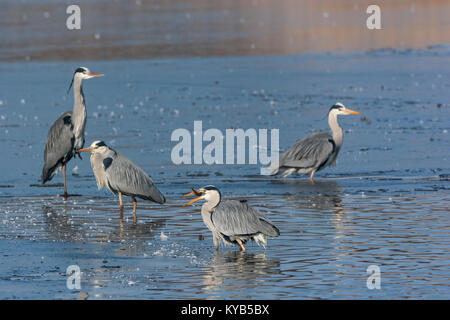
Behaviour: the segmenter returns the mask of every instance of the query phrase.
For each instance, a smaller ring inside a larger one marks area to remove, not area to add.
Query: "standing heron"
[[[44,183],[50,180],[62,169],[64,186],[64,197],[68,198],[66,182],[66,165],[75,154],[76,150],[83,148],[85,140],[84,135],[86,120],[86,111],[85,100],[82,88],[82,80],[103,76],[103,74],[98,74],[90,72],[86,67],[80,67],[75,70],[68,92],[73,84],[74,98],[74,104],[73,111],[68,111],[64,113],[54,122],[49,131],[47,138],[44,154],[44,166],[42,170],[41,181]]]
[[[162,193],[157,189],[152,180],[145,172],[128,158],[119,152],[110,148],[102,141],[94,141],[89,148],[81,149],[76,152],[91,152],[90,160],[97,184],[99,190],[104,187],[114,194],[119,196],[121,218],[123,213],[123,208],[122,195],[131,196],[133,203],[133,211],[134,223],[136,223],[136,206],[137,204],[136,197],[161,204],[165,203],[166,200]]]
[[[292,146],[280,157],[278,165],[272,172],[271,175],[274,175],[283,173],[283,177],[287,177],[293,173],[304,174],[310,174],[310,181],[313,182],[314,173],[330,165],[334,165],[343,142],[343,130],[339,125],[337,119],[339,115],[360,114],[359,112],[348,109],[341,103],[338,102],[330,108],[328,115],[328,122],[332,132],[332,135],[325,132],[319,132],[309,136],[297,142]]]
[[[226,245],[238,244],[242,252],[246,250],[244,245],[249,239],[259,244],[263,244],[264,249],[267,244],[267,236],[275,237],[280,234],[279,229],[271,223],[271,221],[257,210],[249,206],[244,202],[233,200],[229,200],[221,201],[221,192],[215,187],[210,185],[196,190],[192,187],[192,192],[183,196],[184,197],[194,195],[198,196],[184,205],[185,206],[202,199],[206,201],[202,206],[201,213],[204,222],[213,234],[213,240],[217,251],[221,242]]]

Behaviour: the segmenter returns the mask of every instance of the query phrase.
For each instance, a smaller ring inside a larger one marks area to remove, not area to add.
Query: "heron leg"
[[[120,208],[120,227],[122,230],[123,226],[123,212],[124,212],[123,208]]]
[[[236,240],[240,247],[242,252],[245,252],[246,250],[242,242],[239,238],[236,238]]]
[[[136,197],[132,197],[133,203],[133,223],[136,224],[137,220],[136,212],[137,202],[135,198]]]
[[[313,177],[315,172],[317,171],[315,170],[313,170],[310,175],[310,180],[313,184],[314,180]]]
[[[123,211],[123,207],[122,194],[121,192],[118,192],[119,198],[119,206],[121,211]]]
[[[219,250],[220,242],[218,237],[214,235],[213,236],[213,241],[215,248],[216,251]]]
[[[63,197],[66,198],[68,197],[67,191],[66,180],[66,164],[63,164],[62,168],[63,178],[64,188],[64,192]]]
[[[122,195],[119,191],[118,195],[119,193],[119,199],[120,215],[120,228],[122,232],[123,229],[123,211],[124,211],[122,199]]]

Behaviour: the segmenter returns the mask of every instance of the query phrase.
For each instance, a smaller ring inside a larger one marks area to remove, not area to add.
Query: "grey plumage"
[[[218,232],[227,237],[244,236],[251,237],[256,236],[259,232],[265,235],[274,237],[279,235],[279,230],[271,223],[269,219],[262,214],[257,210],[251,207],[246,203],[234,200],[226,200],[220,202],[212,211],[211,216],[211,220]]]
[[[327,161],[331,160],[331,156],[334,152],[337,156],[338,151],[335,142],[330,134],[323,132],[319,132],[297,142],[284,153],[280,159],[280,169],[295,167],[293,168],[318,168],[318,170],[327,164]]]
[[[328,122],[333,134],[331,135],[325,132],[319,132],[298,141],[286,151],[283,154],[279,159],[278,165],[272,168],[272,175],[281,174],[285,177],[293,173],[304,174],[309,174],[312,182],[314,173],[321,170],[326,167],[331,165],[335,165],[337,157],[343,142],[343,131],[336,120],[339,115],[356,114],[360,113],[349,109],[340,103],[337,103],[331,107],[328,116]]]
[[[74,104],[73,111],[68,111],[64,113],[52,124],[47,137],[44,153],[44,164],[41,175],[41,181],[44,183],[52,179],[54,175],[62,169],[64,182],[64,196],[67,197],[66,179],[65,172],[66,165],[74,155],[76,150],[81,149],[84,145],[84,135],[86,120],[86,112],[85,101],[82,86],[83,79],[88,79],[94,77],[103,76],[100,74],[91,73],[87,68],[81,67],[75,70],[70,87],[73,85],[74,95]]]
[[[116,195],[120,192],[124,195],[129,196],[135,196],[145,200],[156,202],[161,204],[165,202],[165,198],[159,190],[157,189],[152,180],[144,171],[123,154],[104,145],[104,152],[94,152],[91,156],[91,164],[99,189],[103,186]]]
[[[275,237],[280,234],[279,229],[264,215],[257,210],[251,207],[245,202],[233,200],[226,200],[222,201],[219,190],[213,186],[206,186],[187,195],[197,194],[198,198],[191,200],[189,204],[201,199],[207,200],[202,207],[201,212],[203,220],[212,233],[215,247],[218,248],[221,242],[226,245],[239,244],[244,252],[245,250],[243,243],[251,240],[266,247],[267,243],[267,236]]]
[[[114,194],[119,196],[121,211],[123,208],[122,199],[122,195],[130,196],[133,200],[133,204],[134,222],[136,223],[136,197],[162,204],[167,200],[154,184],[151,178],[139,167],[123,154],[109,147],[102,141],[96,141],[88,148],[78,150],[78,152],[91,152],[90,161],[99,190],[104,187]]]
[[[72,112],[68,111],[64,113],[54,122],[49,131],[44,153],[44,166],[42,170],[41,178],[42,184],[52,179],[55,174],[61,170],[62,166],[69,161],[73,157],[74,143],[75,139],[73,131],[73,125],[71,120]]]

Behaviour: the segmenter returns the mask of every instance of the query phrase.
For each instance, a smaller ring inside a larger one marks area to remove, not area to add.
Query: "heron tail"
[[[59,162],[58,164],[50,168],[46,165],[45,164],[42,170],[41,179],[42,184],[45,184],[45,182],[50,181],[54,176],[60,170],[61,166],[61,165]]]
[[[260,232],[268,236],[275,237],[280,235],[280,232],[278,228],[274,225],[267,219],[264,217],[260,217],[261,224],[262,228],[261,228]]]
[[[165,203],[166,201],[166,200],[163,194],[154,186],[153,186],[151,190],[150,194],[146,195],[138,195],[138,197],[143,198],[141,199],[147,200],[161,204]]]

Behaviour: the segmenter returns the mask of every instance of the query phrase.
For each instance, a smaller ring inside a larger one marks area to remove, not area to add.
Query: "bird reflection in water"
[[[290,207],[296,208],[309,211],[319,211],[322,213],[329,212],[339,214],[344,212],[345,210],[342,205],[341,192],[341,188],[338,182],[328,180],[324,181],[316,180],[314,184],[310,184],[309,182],[300,180],[279,180],[272,183],[281,184],[286,187],[285,192],[290,194],[286,198],[286,204]]]
[[[280,274],[280,260],[275,258],[267,258],[266,252],[258,253],[247,253],[239,251],[215,251],[213,257],[209,266],[204,268],[205,273],[203,276],[203,289],[214,296],[219,291],[235,290],[241,288],[251,289],[261,286],[261,282],[268,274]]]
[[[88,208],[78,204],[73,206],[65,200],[63,204],[59,203],[46,204],[42,206],[42,210],[44,218],[44,229],[49,239],[71,241],[82,241],[86,240],[103,241],[142,240],[148,240],[153,239],[155,235],[159,234],[158,230],[167,222],[162,218],[143,219],[136,225],[123,223],[123,218],[122,216],[118,225],[114,216],[116,211],[112,208],[101,207],[91,208],[88,213],[81,213]],[[71,212],[79,211],[72,215]],[[96,220],[93,222],[93,216]],[[112,219],[108,218],[111,215]]]
[[[348,240],[351,236],[353,242],[358,240],[358,236],[354,227],[358,222],[353,219],[353,210],[349,204],[342,200],[342,196],[341,188],[338,182],[329,180],[323,181],[318,180],[313,184],[296,180],[286,180],[282,182],[287,186],[287,190],[290,194],[285,201],[286,205],[289,209],[294,208],[297,215],[302,216],[303,224],[297,227],[303,231],[302,238],[308,241],[318,241],[320,250],[327,250],[331,254],[329,262],[336,265],[335,276],[345,276],[345,269],[341,263],[354,253],[353,248],[348,246]],[[320,239],[329,239],[330,241],[321,242]]]

